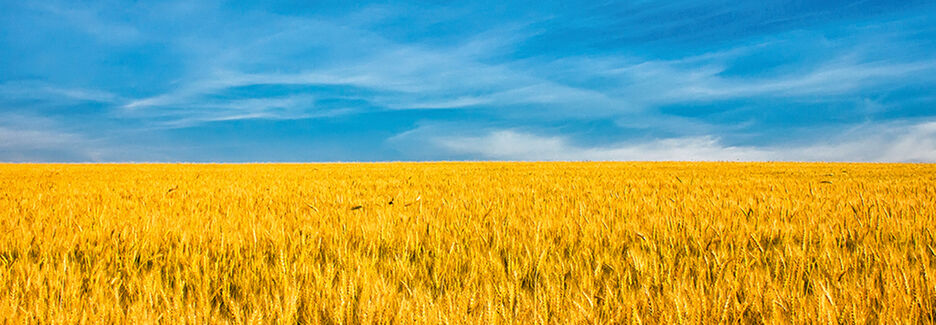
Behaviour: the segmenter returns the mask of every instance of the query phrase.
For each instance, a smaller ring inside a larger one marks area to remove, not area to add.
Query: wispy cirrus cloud
[[[162,114],[191,114],[203,116],[195,119],[178,116],[189,121],[221,121],[232,114],[211,107],[236,105],[217,98],[235,88],[258,85],[303,86],[339,86],[357,88],[350,96],[365,107],[344,107],[340,112],[364,112],[376,110],[410,110],[476,108],[495,108],[511,116],[520,116],[522,111],[533,106],[544,108],[555,118],[601,118],[640,112],[650,115],[661,105],[746,99],[785,98],[808,98],[851,95],[877,87],[905,86],[908,80],[926,84],[926,78],[936,67],[932,61],[876,59],[846,45],[836,45],[818,62],[789,62],[795,68],[754,76],[730,73],[736,62],[754,54],[781,51],[800,36],[795,33],[775,36],[668,60],[610,53],[568,55],[558,59],[492,59],[514,51],[542,34],[536,28],[543,20],[474,32],[478,37],[439,46],[427,46],[396,41],[372,30],[401,12],[385,6],[342,17],[327,19],[290,17],[254,28],[266,32],[220,46],[225,52],[205,57],[197,74],[188,76],[174,89],[162,94],[129,100],[122,107],[128,109],[163,110]],[[328,40],[346,40],[354,46],[334,46],[332,55],[323,55],[321,64],[292,64],[287,71],[271,71],[262,67],[273,66],[305,48],[330,47]],[[300,115],[269,115],[263,103],[280,101],[276,96],[257,100],[257,112],[236,115],[245,118],[289,118]],[[673,10],[690,10],[679,6],[671,8],[649,6],[640,11],[650,16]],[[718,12],[752,10],[756,7],[735,8],[725,7]],[[317,98],[324,99],[336,95],[327,93],[314,93]],[[368,48],[366,53],[354,52],[351,47]],[[869,40],[848,40],[836,43],[861,43]],[[313,104],[291,109],[313,109]],[[310,111],[308,116],[320,116],[321,112]],[[691,10],[703,10],[712,4],[707,4]],[[828,13],[823,8],[812,14]],[[206,117],[215,112],[218,118]]]
[[[306,69],[296,72],[250,73],[241,71],[237,64],[218,67],[205,74],[184,82],[176,89],[166,93],[128,101],[121,107],[131,110],[155,110],[183,106],[194,109],[224,104],[217,97],[237,88],[260,85],[273,86],[344,86],[359,89],[354,97],[370,104],[379,109],[395,110],[468,108],[482,106],[535,104],[556,106],[569,105],[582,105],[605,110],[630,108],[626,101],[587,89],[574,87],[512,71],[508,64],[483,64],[473,51],[458,47],[442,49],[431,49],[396,43],[374,37],[370,46],[381,49],[373,54],[333,66]],[[279,42],[298,42],[299,40],[283,37]],[[355,35],[365,32],[337,29]],[[314,94],[318,97],[335,96],[328,94]],[[466,46],[477,46],[473,43]]]

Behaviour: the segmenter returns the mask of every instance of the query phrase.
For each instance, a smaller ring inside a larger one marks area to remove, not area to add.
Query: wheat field
[[[934,323],[936,312],[936,164],[716,163],[582,163],[415,163],[210,165],[176,164],[0,165],[0,318],[5,323],[273,323],[325,324],[418,323],[526,324],[685,323]]]

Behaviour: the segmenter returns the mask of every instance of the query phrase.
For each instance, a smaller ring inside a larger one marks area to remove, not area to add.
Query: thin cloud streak
[[[25,100],[58,101],[64,103],[78,101],[86,101],[112,104],[120,102],[122,98],[115,94],[110,92],[92,89],[69,87],[63,87],[50,84],[44,82],[28,81],[21,82],[12,82],[0,83],[0,101]]]

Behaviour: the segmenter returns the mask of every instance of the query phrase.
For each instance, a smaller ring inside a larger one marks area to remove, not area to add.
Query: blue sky
[[[0,1],[0,161],[189,161],[196,162],[461,160],[677,160],[936,161],[936,4],[928,1],[736,1],[529,2],[479,1],[442,5],[426,2],[269,1],[265,3],[198,1]]]

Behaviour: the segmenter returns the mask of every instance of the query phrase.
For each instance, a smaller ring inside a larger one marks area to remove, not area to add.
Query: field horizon
[[[538,164],[561,163],[586,164],[613,164],[617,163],[638,164],[656,164],[679,163],[706,164],[831,164],[854,165],[868,164],[913,165],[936,165],[934,162],[920,161],[815,161],[780,160],[751,161],[743,160],[391,160],[385,161],[377,160],[375,161],[270,161],[228,162],[224,161],[216,162],[184,161],[134,161],[92,162],[0,162],[0,165],[61,165],[65,166],[90,165],[102,165],[106,166],[121,165],[313,165],[334,164],[338,165],[359,164],[367,165],[372,164],[497,164],[501,163],[516,164]]]

